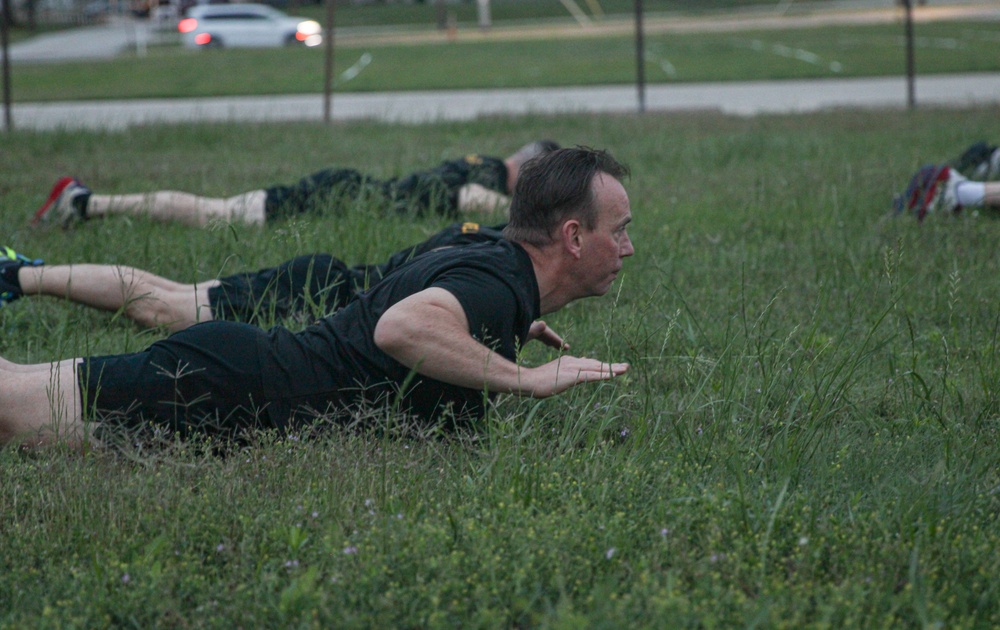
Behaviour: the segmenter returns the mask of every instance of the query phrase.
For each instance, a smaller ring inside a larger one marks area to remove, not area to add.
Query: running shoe
[[[899,214],[912,212],[920,222],[930,213],[957,213],[961,210],[956,191],[958,184],[967,179],[951,167],[946,165],[928,165],[923,167],[914,175],[904,193],[895,197],[893,203],[895,211]]]
[[[17,278],[17,270],[23,266],[40,266],[44,262],[39,259],[31,259],[4,245],[0,250],[0,308],[21,297],[23,293]]]
[[[85,206],[86,196],[91,195],[91,190],[73,177],[62,177],[54,185],[46,201],[35,214],[31,222],[33,225],[58,223],[64,228],[68,227],[75,222],[86,219]]]

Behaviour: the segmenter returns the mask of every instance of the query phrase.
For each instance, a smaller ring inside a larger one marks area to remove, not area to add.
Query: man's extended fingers
[[[629,368],[629,364],[625,363],[611,363],[603,362],[593,359],[579,359],[580,364],[566,363],[560,367],[568,371],[575,371],[576,382],[588,382],[598,380],[606,380],[625,373]]]
[[[569,350],[569,345],[561,337],[550,328],[547,327],[540,340],[547,345],[553,348],[561,350]]]
[[[531,339],[536,339],[548,346],[562,350],[566,350],[570,347],[562,338],[543,321],[538,320],[533,323],[530,330],[529,335]]]
[[[579,375],[587,377],[593,376],[595,378],[586,378],[586,380],[602,380],[612,378],[626,372],[629,368],[629,364],[625,363],[605,363],[601,362],[596,366],[588,368],[581,368]]]
[[[542,366],[532,369],[532,373],[538,377],[532,379],[533,385],[529,391],[533,396],[542,398],[558,394],[576,385],[592,382],[607,380],[625,373],[629,368],[629,364],[603,362],[596,359],[568,356],[563,356]]]
[[[614,376],[620,375],[626,372],[630,368],[630,364],[626,363],[613,363],[611,365]]]

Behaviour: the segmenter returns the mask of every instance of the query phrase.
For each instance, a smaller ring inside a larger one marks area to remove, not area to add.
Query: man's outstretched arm
[[[628,364],[603,362],[593,359],[565,356],[540,366],[531,368],[520,366],[496,353],[477,341],[470,335],[464,310],[456,298],[447,290],[431,287],[402,300],[384,313],[376,326],[374,339],[379,348],[404,365],[423,375],[448,383],[474,389],[486,388],[496,393],[509,393],[543,398],[560,393],[580,383],[610,379],[628,370]]]

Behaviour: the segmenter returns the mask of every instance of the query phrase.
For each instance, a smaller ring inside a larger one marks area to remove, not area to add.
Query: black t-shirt
[[[365,265],[354,265],[349,271],[356,292],[360,292],[375,284],[391,272],[424,253],[448,247],[458,247],[481,243],[491,243],[501,240],[505,224],[488,227],[472,222],[452,224],[436,233],[423,242],[395,253],[384,263]]]
[[[214,318],[253,323],[260,326],[264,322],[291,316],[316,317],[334,312],[354,298],[356,294],[379,282],[388,273],[424,253],[444,247],[452,247],[501,240],[504,225],[489,227],[470,222],[452,224],[421,243],[395,253],[384,263],[349,267],[339,259],[326,254],[312,254],[299,256],[274,267],[252,272],[246,272],[220,278],[218,284],[209,288],[209,305]]]
[[[364,401],[382,403],[396,399],[401,385],[408,384],[401,401],[405,410],[424,418],[432,418],[449,407],[456,416],[476,418],[484,415],[486,394],[480,389],[462,388],[420,375],[411,376],[410,370],[380,350],[374,343],[374,329],[382,313],[401,300],[430,287],[441,287],[455,296],[465,312],[471,336],[509,360],[515,360],[518,349],[526,341],[531,323],[540,316],[539,290],[530,257],[520,246],[505,240],[428,252],[388,274],[381,282],[333,315],[294,335],[281,327],[271,330],[259,347],[266,378],[264,384],[268,400],[282,403],[273,407],[272,414],[323,412],[331,405],[342,409]]]
[[[403,177],[389,180],[385,184],[386,195],[393,200],[394,209],[399,212],[414,212],[421,214],[433,209],[439,213],[454,216],[459,212],[458,201],[459,190],[467,184],[479,184],[490,190],[507,195],[507,169],[505,163],[499,158],[470,154],[461,159],[446,161],[431,170],[418,171]]]

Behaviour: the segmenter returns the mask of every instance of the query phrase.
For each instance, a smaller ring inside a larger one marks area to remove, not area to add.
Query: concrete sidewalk
[[[467,120],[483,116],[563,113],[572,112],[631,113],[639,110],[636,86],[599,86],[589,87],[334,94],[332,102],[333,120],[369,119],[393,122],[421,123],[442,120]],[[322,121],[324,100],[321,94],[283,96],[64,102],[13,105],[12,114],[14,129],[120,129],[147,123],[301,121]],[[906,81],[904,77],[678,84],[648,86],[646,93],[646,111],[713,110],[736,115],[809,112],[835,108],[906,108]],[[1000,73],[926,76],[917,79],[916,98],[918,106],[941,106],[1000,105]]]

